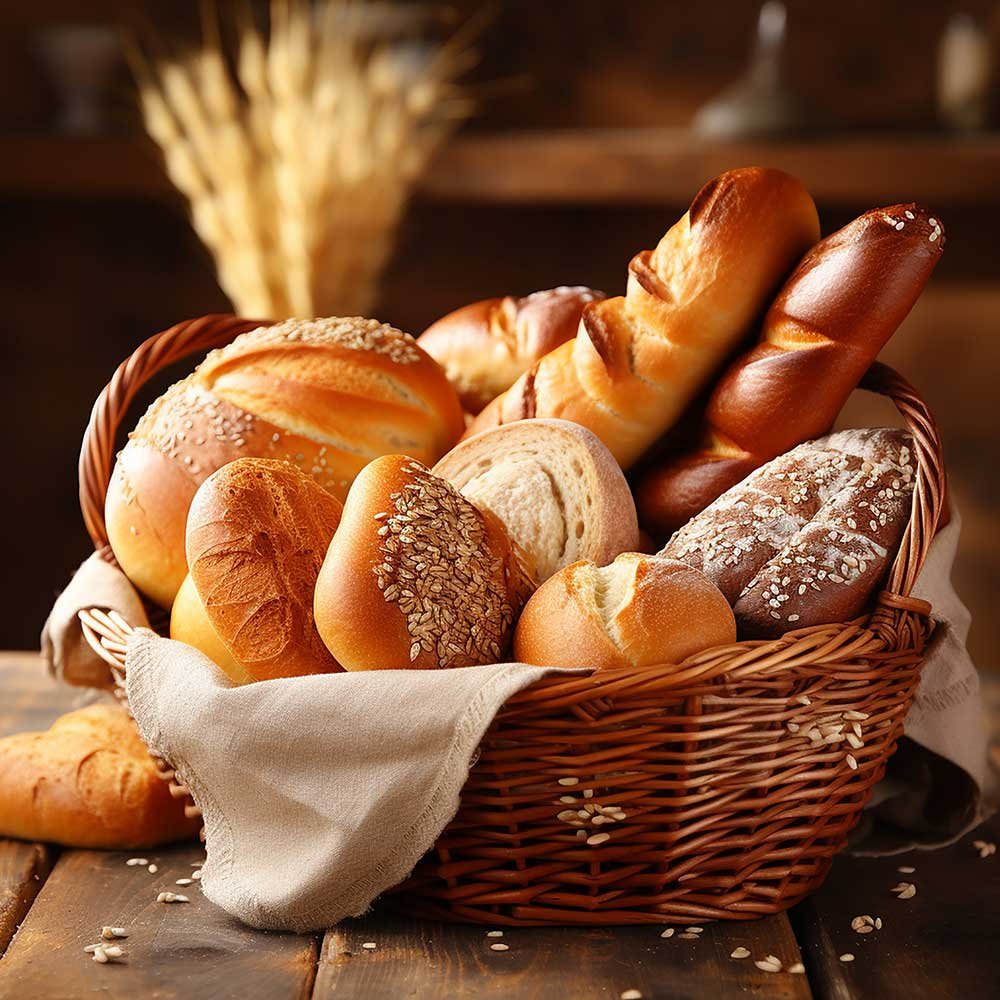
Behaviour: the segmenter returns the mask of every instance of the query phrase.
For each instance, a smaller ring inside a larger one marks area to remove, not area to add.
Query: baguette
[[[941,256],[944,239],[939,220],[915,204],[901,204],[868,212],[813,247],[790,277],[767,314],[760,342],[731,365],[719,382],[708,403],[699,447],[646,474],[636,492],[644,527],[663,536],[676,529],[759,466],[800,443],[826,433],[871,363],[913,306]]]
[[[784,173],[766,168],[742,168],[721,175],[703,187],[682,219],[666,234],[654,251],[642,251],[631,260],[627,295],[586,305],[576,338],[543,357],[508,390],[475,418],[466,432],[466,438],[489,427],[531,417],[559,417],[577,422],[595,432],[625,469],[672,425],[692,398],[758,320],[785,277],[820,235],[816,207],[801,183]]]

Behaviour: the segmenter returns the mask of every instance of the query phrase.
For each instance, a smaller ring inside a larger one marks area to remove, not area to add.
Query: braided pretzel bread
[[[664,236],[655,250],[639,252],[631,261],[627,295],[589,304],[584,310],[576,338],[545,356],[472,422],[465,436],[499,424],[532,417],[560,417],[585,425],[600,437],[623,467],[630,465],[669,427],[717,367],[751,329],[790,270],[820,234],[815,206],[802,184],[785,173],[767,168],[745,168],[722,174],[701,189],[685,216]]]

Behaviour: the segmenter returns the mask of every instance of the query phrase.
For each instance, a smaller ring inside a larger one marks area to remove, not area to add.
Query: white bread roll
[[[197,487],[213,472],[234,459],[251,456],[289,461],[341,500],[354,477],[371,459],[386,453],[406,453],[431,464],[455,442],[465,426],[460,404],[442,369],[407,334],[374,320],[355,317],[287,321],[243,334],[227,346],[209,354],[192,375],[172,387],[148,408],[118,458],[108,490],[105,512],[109,541],[119,564],[135,585],[162,607],[169,607],[187,571],[184,548],[185,518]]]
[[[515,634],[514,652],[517,661],[544,666],[614,668],[676,663],[707,648],[736,642],[735,618],[723,594],[702,573],[676,560],[625,552],[606,568],[582,561],[562,569],[539,588],[525,606]]]
[[[187,527],[187,556],[200,604],[193,608],[194,622],[180,618],[183,607],[174,611],[174,630],[205,633],[198,616],[203,609],[214,631],[242,671],[232,679],[238,683],[340,670],[338,665],[321,640],[312,617],[314,586],[328,546],[341,520],[342,503],[291,464],[266,459],[244,458],[223,467],[205,481],[192,501]]]
[[[434,466],[434,474],[446,479],[479,508],[489,510],[503,523],[509,536],[521,547],[538,582],[543,582],[559,569],[582,559],[605,565],[622,552],[635,551],[639,543],[637,517],[631,491],[616,460],[593,432],[566,420],[538,419],[497,427],[460,443]]]
[[[330,651],[346,670],[461,667],[502,661],[509,650],[514,621],[531,587],[519,556],[499,521],[488,512],[480,511],[450,485],[417,462],[404,456],[386,456],[371,463],[357,478],[347,498],[341,524],[329,548],[315,588],[314,615],[319,632]]]

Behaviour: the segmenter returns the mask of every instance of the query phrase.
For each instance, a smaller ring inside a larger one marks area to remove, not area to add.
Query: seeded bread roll
[[[613,668],[675,663],[707,648],[736,642],[736,626],[732,611],[722,593],[704,574],[677,560],[626,552],[604,568],[583,560],[561,570],[540,587],[526,604],[516,630],[514,650],[517,661],[546,666]]]
[[[539,419],[494,428],[461,443],[445,455],[431,471],[448,481],[479,508],[490,510],[504,525],[509,536],[521,546],[536,579],[541,583],[559,569],[584,558],[603,566],[623,552],[638,548],[638,527],[634,501],[625,477],[610,452],[592,432],[570,421]]]
[[[330,546],[315,588],[315,618],[319,632],[333,655],[347,670],[461,667],[502,661],[509,649],[515,619],[531,587],[518,554],[495,516],[480,510],[418,462],[403,456],[386,456],[370,464],[356,479],[346,501],[342,522]]]
[[[172,631],[205,634],[201,611],[242,672],[229,674],[236,683],[341,670],[319,637],[312,615],[313,590],[326,552],[341,520],[342,503],[293,466],[276,460],[245,458],[224,466],[203,483],[192,502],[187,525],[187,557],[200,605],[174,607]]]
[[[457,391],[465,409],[474,415],[506,389],[537,360],[575,335],[583,308],[587,303],[604,298],[604,294],[582,286],[563,286],[520,297],[491,298],[461,308],[436,321],[418,339],[418,344],[440,363]]]
[[[849,620],[860,614],[885,577],[898,547],[910,515],[915,468],[912,462],[910,434],[893,428],[844,431],[798,446],[759,469],[724,494],[673,536],[661,553],[703,570],[734,606],[741,637],[777,637],[789,629]]]
[[[185,575],[184,532],[188,508],[198,486],[215,470],[240,457],[265,457],[291,462],[341,500],[357,472],[373,458],[386,453],[404,453],[432,463],[452,445],[465,426],[458,399],[440,367],[407,335],[378,321],[354,317],[288,321],[246,333],[208,356],[194,372],[151,405],[118,458],[108,490],[105,513],[110,544],[123,570],[137,587],[162,606],[169,607]]]
[[[173,798],[126,711],[115,703],[98,703],[60,717],[47,731],[18,733],[0,740],[0,837],[53,842],[72,847],[114,849],[150,847],[196,836],[201,820],[185,816],[183,800]]]

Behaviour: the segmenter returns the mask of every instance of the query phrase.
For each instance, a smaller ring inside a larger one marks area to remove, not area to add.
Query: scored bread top
[[[603,566],[622,552],[638,548],[638,525],[633,497],[618,463],[594,433],[567,420],[539,419],[495,427],[461,443],[445,455],[432,471],[447,480],[480,508],[490,510],[503,523],[509,536],[521,547],[538,582],[542,582],[562,567],[585,558]]]
[[[847,620],[859,614],[887,571],[906,526],[910,512],[915,473],[911,436],[903,430],[884,429],[846,430],[799,446],[750,474],[677,532],[660,552],[702,569],[732,602],[743,637],[772,637],[794,628]]]
[[[237,663],[255,680],[332,671],[340,669],[316,632],[312,609],[312,594],[326,551],[341,519],[342,504],[294,466],[273,460],[245,458],[225,466],[204,482],[192,502],[187,525],[187,556],[192,580],[214,629]]]

